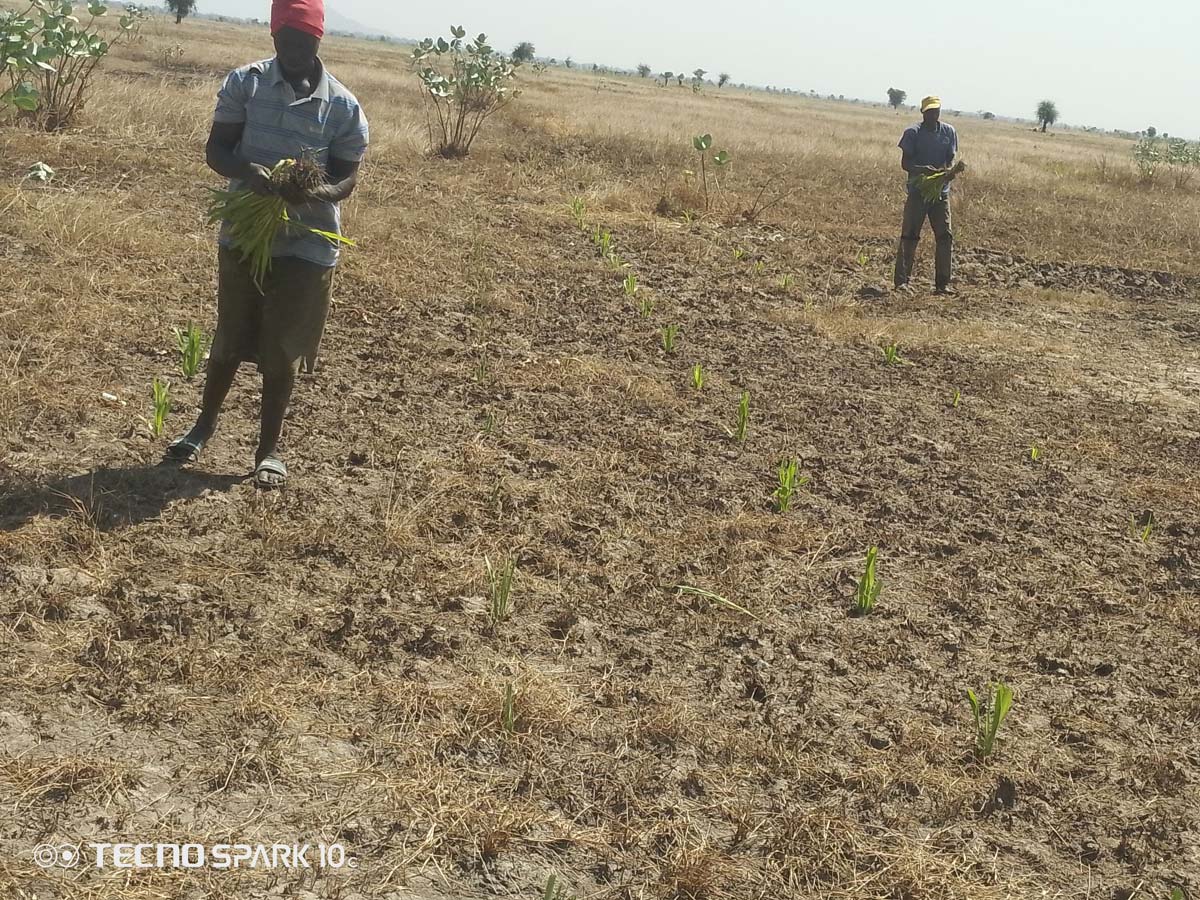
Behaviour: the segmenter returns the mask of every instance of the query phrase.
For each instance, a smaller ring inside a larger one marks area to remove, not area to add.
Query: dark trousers
[[[898,287],[908,283],[911,276],[917,249],[924,223],[928,219],[936,239],[936,270],[935,285],[940,288],[948,286],[952,277],[953,243],[952,222],[949,200],[940,200],[931,204],[927,203],[917,191],[908,195],[903,214],[902,232],[895,270],[895,285]]]

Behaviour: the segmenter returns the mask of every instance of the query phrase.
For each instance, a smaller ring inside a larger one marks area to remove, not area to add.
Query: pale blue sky
[[[702,68],[730,72],[735,82],[767,84],[882,101],[889,86],[906,89],[911,101],[927,93],[940,93],[948,107],[1030,118],[1040,99],[1055,99],[1065,123],[1137,130],[1153,125],[1157,130],[1200,139],[1200,109],[1195,90],[1200,81],[1200,56],[1194,48],[1200,29],[1200,4],[1193,0],[1164,0],[1151,4],[1112,0],[977,0],[938,4],[869,0],[795,3],[761,0],[602,0],[589,4],[549,0],[446,0],[428,4],[378,0],[326,0],[330,9],[370,26],[414,38],[445,33],[451,24],[462,24],[472,33],[486,31],[497,46],[508,49],[519,40],[533,41],[540,55],[628,67],[644,61],[659,71]],[[202,12],[268,18],[270,0],[198,0]]]

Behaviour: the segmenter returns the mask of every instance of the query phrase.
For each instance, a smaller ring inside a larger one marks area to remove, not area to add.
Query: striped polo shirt
[[[236,152],[241,159],[271,168],[284,158],[296,158],[306,150],[325,168],[331,157],[357,163],[364,158],[369,139],[368,123],[358,100],[320,64],[321,77],[311,96],[298,98],[274,58],[247,65],[230,73],[219,93],[213,122],[246,125]],[[296,257],[327,267],[335,266],[339,256],[337,248],[320,236],[283,229],[277,239],[271,255]],[[341,218],[339,204],[319,202],[289,208],[290,218],[309,227],[341,234]],[[244,185],[237,178],[230,183],[230,190],[240,190]],[[228,245],[227,227],[222,229],[221,244]]]

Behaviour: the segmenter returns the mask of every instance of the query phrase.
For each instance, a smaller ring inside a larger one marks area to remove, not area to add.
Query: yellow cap
[[[922,113],[931,109],[940,109],[942,105],[940,97],[934,96],[928,96],[922,100],[920,108]]]

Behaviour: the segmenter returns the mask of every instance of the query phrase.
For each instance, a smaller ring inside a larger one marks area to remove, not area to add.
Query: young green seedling
[[[632,272],[628,274],[623,281],[623,286],[625,294],[628,298],[632,298],[639,292],[638,276]]]
[[[190,380],[199,372],[208,344],[206,336],[194,323],[189,323],[186,332],[177,327],[173,329],[180,358],[180,368],[184,377]]]
[[[744,258],[745,254],[745,250],[739,247],[733,249],[733,257],[735,261],[740,261]]]
[[[882,588],[882,584],[876,573],[878,547],[871,547],[867,554],[864,572],[857,585],[854,609],[855,614],[862,616],[869,615],[874,609]]]
[[[1011,689],[1003,683],[991,684],[991,692],[986,708],[972,689],[967,690],[968,699],[974,715],[975,727],[975,752],[978,759],[985,759],[992,754],[998,733],[1013,704],[1014,695]]]
[[[860,268],[866,268],[870,261],[869,257],[864,249],[861,249],[856,259],[856,260]]]
[[[788,512],[793,498],[798,489],[808,483],[809,479],[805,476],[798,475],[798,461],[794,458],[781,463],[778,470],[778,486],[773,495],[777,511],[781,513]]]
[[[706,374],[701,364],[695,364],[692,369],[692,384],[697,391],[702,390],[706,380]]]
[[[153,414],[150,423],[150,429],[153,437],[157,438],[161,436],[165,427],[165,422],[172,408],[169,389],[169,382],[162,382],[157,377],[153,380],[152,390]]]
[[[960,389],[956,389],[952,398],[952,408],[957,409],[960,407],[962,396]]]
[[[514,734],[516,729],[515,690],[513,685],[510,683],[506,685],[503,696],[501,715],[501,726],[504,734],[510,736]]]
[[[669,354],[673,354],[676,349],[676,342],[679,330],[677,325],[672,324],[662,327],[661,340],[664,351]]]
[[[752,270],[754,275],[760,277],[764,275],[766,271],[765,261],[759,260],[755,262]]]
[[[900,348],[898,343],[893,343],[880,348],[886,366],[897,366],[902,365],[905,361],[900,352]]]
[[[576,197],[572,199],[570,206],[572,214],[580,230],[586,231],[586,203],[582,197]]]
[[[1143,543],[1148,543],[1151,539],[1156,522],[1152,512],[1147,511],[1140,517],[1132,515],[1130,517],[1129,530],[1132,537],[1137,540]]]
[[[750,392],[743,392],[740,399],[737,411],[737,421],[735,429],[731,434],[739,443],[744,443],[747,437],[749,419],[750,417]]]
[[[498,570],[494,569],[489,559],[485,557],[485,561],[490,599],[490,619],[493,626],[507,620],[511,614],[512,606],[511,594],[516,571],[515,562],[510,559],[505,562],[502,568]]]
[[[780,286],[783,291],[787,292],[792,288],[795,282],[794,276],[790,274],[784,274],[780,280]]]
[[[1034,445],[1029,449],[1029,457],[1033,462],[1037,462],[1041,460],[1043,452],[1038,446]]]
[[[640,302],[639,310],[643,318],[648,318],[653,314],[655,307],[654,301],[651,295],[647,294],[642,294],[642,298]]]

